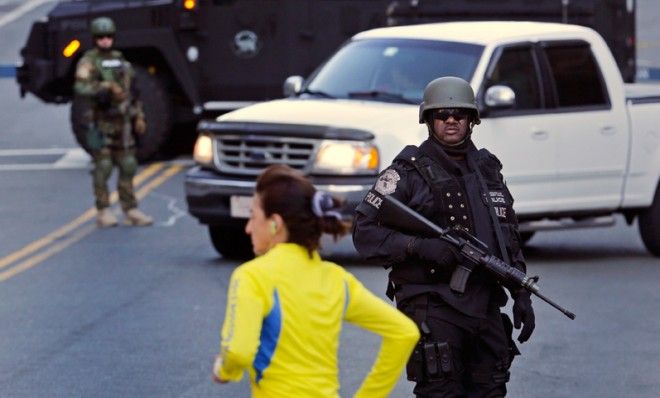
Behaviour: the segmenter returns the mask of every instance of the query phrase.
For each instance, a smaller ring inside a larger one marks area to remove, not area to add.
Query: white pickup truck
[[[424,86],[434,78],[453,74],[470,82],[476,93],[482,119],[473,136],[478,147],[485,147],[502,159],[506,180],[516,200],[515,207],[526,238],[541,229],[605,225],[613,223],[614,213],[622,213],[630,224],[637,218],[642,239],[650,252],[660,257],[660,86],[625,84],[606,44],[594,30],[573,25],[524,22],[458,22],[384,28],[358,33],[306,80],[299,77],[288,78],[284,88],[293,96],[250,106],[199,124],[195,158],[199,165],[186,174],[186,194],[190,213],[208,226],[215,248],[226,257],[244,254],[249,244],[238,230],[244,224],[246,197],[253,191],[255,176],[267,165],[283,162],[306,172],[318,187],[346,197],[348,213],[360,201],[378,174],[405,145],[421,143],[428,135],[425,125],[416,124]]]

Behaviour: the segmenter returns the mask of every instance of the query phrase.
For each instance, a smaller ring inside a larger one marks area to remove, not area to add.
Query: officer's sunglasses
[[[102,34],[104,35],[98,35],[94,36],[94,39],[97,40],[107,38],[114,39],[114,35],[106,34]]]
[[[456,121],[460,121],[467,118],[469,115],[468,111],[461,109],[443,109],[433,113],[433,118],[444,122],[448,120],[452,116]]]

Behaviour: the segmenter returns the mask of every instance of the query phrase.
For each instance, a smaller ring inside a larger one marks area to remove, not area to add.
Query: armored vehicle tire
[[[136,70],[135,86],[139,90],[147,125],[147,130],[145,134],[137,137],[137,157],[139,161],[143,162],[157,157],[168,139],[172,128],[172,100],[166,89],[164,82],[156,76],[149,74],[147,70],[137,65]],[[80,146],[89,153],[89,148],[86,142],[86,136],[89,122],[86,118],[87,111],[91,105],[90,101],[84,98],[74,96],[70,112],[70,122],[75,137]]]
[[[89,100],[83,97],[74,96],[70,108],[70,121],[73,133],[75,138],[78,143],[86,152],[90,153],[90,150],[86,140],[86,136],[89,122],[85,117],[86,113],[91,107]]]
[[[656,190],[654,200],[651,206],[643,211],[639,216],[639,229],[641,237],[647,249],[655,256],[660,257],[660,184]]]
[[[158,155],[168,140],[172,129],[172,99],[166,88],[166,86],[162,79],[157,75],[151,74],[144,68],[139,66],[135,66],[136,77],[135,78],[135,85],[139,92],[147,124],[147,130],[144,134],[137,137],[137,156],[139,161],[143,161],[152,159]]]
[[[243,227],[215,226],[209,226],[209,234],[214,247],[219,254],[225,259],[245,260],[253,257],[252,245],[249,236],[245,234]]]

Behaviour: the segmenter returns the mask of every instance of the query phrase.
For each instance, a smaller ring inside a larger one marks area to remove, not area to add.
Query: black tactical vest
[[[433,197],[434,206],[422,214],[443,228],[462,228],[476,236],[490,247],[492,252],[502,258],[497,240],[489,206],[494,206],[493,212],[498,215],[498,221],[508,258],[513,251],[511,231],[515,231],[515,218],[512,208],[513,200],[501,177],[501,165],[497,158],[485,149],[469,151],[468,156],[469,173],[464,175],[457,169],[449,171],[451,163],[444,154],[428,153],[428,140],[419,148],[412,146],[406,147],[394,160],[394,166],[416,171],[426,183]],[[451,291],[448,285],[452,272],[447,270],[439,270],[431,264],[415,264],[408,261],[393,265],[390,278],[399,291],[397,298],[398,303],[409,295],[421,294],[425,290],[436,293],[452,306],[469,315],[476,316],[482,315],[489,304],[502,305],[506,302],[506,296],[495,280],[483,270],[477,268],[472,274],[465,294],[458,295]],[[445,158],[436,160],[440,155]],[[479,172],[475,172],[473,168],[478,168]]]

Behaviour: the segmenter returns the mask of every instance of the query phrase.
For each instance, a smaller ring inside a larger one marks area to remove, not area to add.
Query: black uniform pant
[[[422,332],[422,337],[408,364],[408,378],[416,382],[414,392],[418,398],[453,397],[504,397],[506,393],[506,383],[509,379],[509,368],[514,355],[520,354],[511,338],[511,323],[508,317],[500,313],[499,308],[495,307],[488,311],[486,318],[478,318],[470,317],[452,308],[436,296],[423,295],[403,303],[399,307],[416,322]]]

